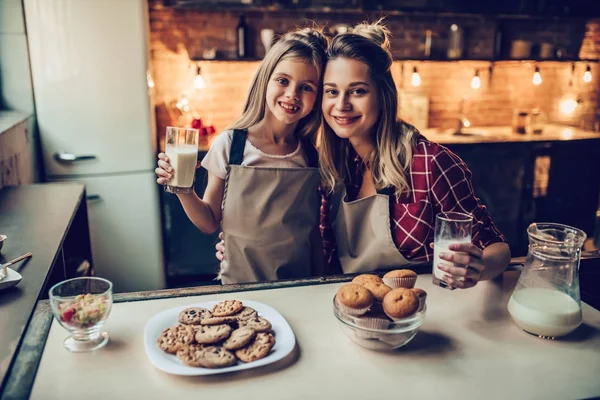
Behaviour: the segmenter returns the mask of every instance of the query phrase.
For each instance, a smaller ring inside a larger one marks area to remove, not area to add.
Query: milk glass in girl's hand
[[[199,132],[197,129],[187,128],[167,127],[166,132],[166,145],[165,152],[169,160],[169,165],[173,168],[172,177],[169,182],[165,187],[165,191],[172,193],[189,193],[193,191],[194,180],[197,161]]]
[[[440,264],[447,265],[452,264],[447,261],[440,259],[439,255],[442,253],[452,253],[448,245],[460,243],[471,243],[471,237],[472,223],[473,219],[471,215],[457,212],[437,213],[435,222],[434,241],[433,283],[436,285],[450,288],[443,279],[445,272],[438,268]]]

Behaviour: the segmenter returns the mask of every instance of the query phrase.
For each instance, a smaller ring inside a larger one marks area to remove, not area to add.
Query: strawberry
[[[75,312],[75,307],[70,307],[62,313],[62,320],[65,322],[70,322]]]
[[[203,126],[202,124],[202,120],[200,119],[196,119],[196,118],[192,120],[191,127],[195,129],[199,129]]]

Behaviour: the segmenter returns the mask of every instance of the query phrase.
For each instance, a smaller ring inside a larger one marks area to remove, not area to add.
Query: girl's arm
[[[219,229],[221,222],[221,206],[223,198],[225,181],[209,172],[208,175],[208,183],[204,195],[202,199],[194,192],[187,194],[177,194],[187,216],[196,227],[206,234],[210,234]]]
[[[473,215],[472,243],[453,244],[448,248],[454,252],[442,253],[440,258],[453,263],[453,267],[439,267],[449,274],[446,280],[452,287],[466,288],[474,286],[481,280],[489,280],[501,274],[506,268],[510,261],[510,250],[505,238],[495,226],[485,206],[481,204],[474,194],[471,179],[471,172],[461,159],[449,150],[444,149],[432,157],[431,167],[433,183],[431,190],[435,213],[453,211],[467,213]]]

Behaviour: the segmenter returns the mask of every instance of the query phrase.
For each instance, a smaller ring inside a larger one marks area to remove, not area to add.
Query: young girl
[[[314,137],[321,121],[320,105],[322,94],[322,77],[327,39],[316,29],[305,29],[285,34],[268,52],[254,77],[242,117],[228,130],[217,137],[201,164],[208,172],[208,184],[202,200],[195,194],[177,194],[188,217],[203,232],[212,233],[221,226],[227,246],[219,275],[223,283],[262,281],[309,276],[318,272],[322,262],[322,251],[318,228],[320,198],[318,190],[319,181],[318,156],[314,147]],[[160,153],[157,171],[159,184],[166,184],[173,173],[165,154]]]
[[[439,266],[446,274],[444,281],[452,287],[467,288],[476,285],[479,280],[490,279],[503,271],[509,263],[510,251],[504,238],[494,225],[485,207],[479,203],[473,192],[470,172],[461,159],[446,148],[428,140],[397,117],[397,90],[390,71],[392,60],[387,28],[376,23],[358,25],[352,32],[336,36],[328,48],[328,59],[323,79],[324,85],[322,109],[325,122],[320,141],[319,154],[325,195],[321,212],[321,226],[327,262],[331,272],[353,273],[396,268],[404,264],[431,261],[433,257],[431,246],[435,216],[441,212],[455,211],[472,214],[474,219],[472,243],[451,245],[452,252],[440,256],[451,263],[451,267]]]

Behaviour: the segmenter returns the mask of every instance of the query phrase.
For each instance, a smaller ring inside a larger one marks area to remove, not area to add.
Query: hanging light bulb
[[[414,67],[413,70],[411,81],[412,85],[415,87],[416,87],[420,86],[421,82],[421,79],[416,67]]]
[[[197,90],[202,89],[205,87],[205,83],[203,78],[201,74],[201,70],[200,66],[197,66],[197,71],[193,81],[193,88]]]
[[[593,80],[592,79],[591,69],[589,65],[587,65],[586,70],[583,75],[583,80],[585,83],[589,83]]]
[[[474,89],[479,89],[481,85],[481,81],[479,75],[479,70],[476,70],[474,75],[471,81],[471,88]]]
[[[542,79],[539,68],[540,67],[536,66],[532,81],[534,85],[539,85],[542,83]]]

